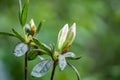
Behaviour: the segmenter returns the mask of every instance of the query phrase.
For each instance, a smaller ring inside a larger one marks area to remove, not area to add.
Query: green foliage
[[[23,28],[25,24],[26,23],[28,10],[29,0],[26,0],[26,1],[23,8],[22,7],[21,0],[19,0],[20,10],[19,14],[21,14],[19,16],[20,22]]]
[[[28,55],[28,60],[33,60],[39,55],[37,54],[41,54],[41,52],[37,50],[31,50]]]
[[[49,47],[41,42],[34,38],[33,37],[33,41],[38,45],[40,49],[42,49],[48,53],[50,56],[51,52],[51,51]]]
[[[47,52],[41,49],[31,49],[31,51],[29,51],[28,58],[28,60],[34,60],[38,55],[42,56],[40,55],[49,54]]]
[[[19,0],[19,19],[21,23],[21,19],[22,9],[22,4],[21,0]]]
[[[79,60],[75,61],[73,61],[68,58],[66,58],[66,60],[70,60],[71,63],[75,65],[75,66],[81,74],[81,79],[86,80],[110,80],[108,79],[115,80],[120,80],[120,60],[119,62],[120,50],[119,48],[120,44],[120,33],[119,29],[120,17],[120,4],[119,6],[120,0],[67,0],[59,0],[55,1],[45,0],[31,0],[29,8],[30,15],[29,13],[28,20],[34,18],[35,22],[38,23],[40,21],[45,19],[46,21],[42,28],[37,36],[33,36],[36,38],[42,42],[42,41],[49,45],[49,43],[56,42],[56,38],[58,33],[58,31],[66,22],[70,24],[70,25],[74,22],[76,22],[77,26],[77,33],[76,38],[71,47],[70,51],[76,52],[74,53],[83,57]],[[23,66],[24,62],[21,60],[24,56],[18,59],[9,53],[13,53],[13,49],[16,43],[20,42],[13,38],[7,37],[7,35],[2,37],[0,33],[0,63],[2,60],[2,62],[6,68],[5,67],[6,72],[5,77],[10,74],[9,78],[8,80],[12,80],[10,78],[13,80],[23,80],[23,70]],[[0,0],[0,10],[1,8],[0,17],[0,31],[9,33],[14,35],[16,34],[10,33],[10,28],[13,28],[12,25],[16,31],[20,32],[19,34],[23,33],[20,28],[18,22],[16,14],[18,10],[18,2],[14,0]],[[55,80],[75,80],[76,78],[77,77],[70,73],[72,73],[71,68],[70,70],[67,66],[63,72],[60,72],[57,68],[55,75],[56,75]],[[35,60],[29,62],[29,66],[28,70],[32,70],[33,66],[39,61],[36,56]],[[43,76],[41,79],[45,80],[49,80],[49,77]],[[30,74],[28,74],[30,80],[40,80],[35,78],[30,77]],[[41,55],[46,58],[50,58],[46,55]],[[50,72],[48,72],[47,76],[50,76]],[[55,49],[51,51],[54,53]],[[0,70],[5,70],[3,69],[0,68]],[[8,68],[9,70],[6,69]]]
[[[38,26],[36,32],[37,35],[39,33],[43,23],[43,21],[41,21]]]
[[[15,35],[10,33],[4,32],[0,32],[0,35],[12,36],[15,37]]]
[[[78,60],[82,58],[80,57],[68,57],[65,59],[72,60]]]
[[[12,30],[16,37],[22,41],[23,42],[25,42],[25,39],[14,29],[12,29]]]
[[[72,64],[68,63],[68,64],[76,73],[78,80],[80,80],[80,75],[78,71]]]
[[[12,31],[14,34],[9,33],[1,32],[2,35],[14,36],[20,40],[22,42],[16,45],[14,50],[14,54],[16,57],[20,57],[24,55],[25,55],[24,72],[25,73],[24,76],[25,76],[24,79],[27,80],[28,80],[28,73],[28,61],[36,59],[37,56],[39,56],[41,60],[33,69],[31,73],[32,76],[37,77],[41,77],[46,74],[53,64],[53,69],[52,71],[50,80],[52,80],[54,79],[54,75],[55,71],[57,65],[59,65],[60,69],[63,71],[67,64],[66,59],[64,58],[71,57],[75,57],[75,54],[73,52],[69,52],[69,49],[75,37],[76,33],[76,24],[74,23],[72,27],[68,30],[68,24],[65,25],[60,31],[58,37],[58,41],[59,45],[65,46],[61,48],[60,51],[56,48],[59,48],[56,46],[52,46],[50,47],[38,40],[39,39],[34,38],[34,34],[38,34],[41,28],[42,24],[42,22],[40,22],[37,28],[37,30],[33,19],[31,19],[30,23],[30,27],[29,24],[26,24],[27,16],[29,1],[30,0],[26,0],[26,1],[23,8],[22,9],[22,4],[21,0],[19,0],[19,5],[20,9],[19,14],[19,18],[22,28],[22,30],[24,38],[14,29],[12,29]],[[40,56],[45,55],[43,54],[50,56],[52,60],[49,59],[49,60],[43,58]],[[73,66],[72,66],[75,71],[77,72],[75,67]],[[64,45],[64,43],[69,43],[66,45]],[[65,35],[64,33],[66,32],[66,36],[63,35]],[[78,73],[77,74],[78,76]]]

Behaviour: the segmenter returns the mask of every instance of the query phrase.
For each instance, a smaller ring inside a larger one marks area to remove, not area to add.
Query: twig
[[[49,80],[53,80],[54,78],[55,71],[56,67],[56,61],[54,61],[53,68],[51,76],[51,79]]]
[[[27,61],[28,56],[26,52],[25,57],[25,66],[24,71],[25,69],[24,73],[25,71],[24,76],[25,74],[24,79],[27,80],[28,80],[28,59]]]

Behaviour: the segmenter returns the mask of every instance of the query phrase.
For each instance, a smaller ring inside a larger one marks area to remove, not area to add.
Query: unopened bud
[[[25,31],[27,35],[29,35],[31,31],[31,28],[28,23],[27,25],[26,23],[25,27]]]
[[[31,30],[30,34],[33,36],[36,32],[36,27],[32,18],[30,22]]]
[[[70,28],[68,32],[68,34],[66,40],[67,46],[70,46],[74,40],[76,35],[76,23],[74,23]]]
[[[64,44],[65,41],[67,36],[68,30],[68,24],[65,24],[67,25],[63,25],[65,26],[59,31],[57,44],[57,49],[60,50],[63,48]]]
[[[76,23],[74,23],[70,28],[69,30],[68,28],[68,24],[65,25],[60,31],[58,35],[57,48],[57,50],[61,50],[59,51],[63,50],[63,52],[65,52],[68,51],[70,46],[75,38],[76,34]],[[65,48],[67,49],[64,49]],[[64,51],[64,50],[65,50],[66,51]]]

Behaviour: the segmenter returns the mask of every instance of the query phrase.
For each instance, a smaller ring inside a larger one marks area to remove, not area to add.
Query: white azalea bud
[[[35,26],[34,20],[32,18],[30,22],[31,27],[34,26]]]
[[[59,31],[58,38],[57,46],[58,50],[61,50],[63,48],[64,44],[65,41],[67,36],[68,30],[68,24],[65,24],[63,28]]]
[[[75,38],[76,34],[76,23],[73,23],[73,24],[70,28],[68,32],[68,34],[66,40],[67,41],[65,41],[67,46],[70,46]]]
[[[31,33],[29,33],[33,36],[36,32],[36,27],[34,22],[32,18],[30,22],[31,29]]]

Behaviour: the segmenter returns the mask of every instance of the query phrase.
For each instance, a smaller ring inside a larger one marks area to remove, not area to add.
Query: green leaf
[[[23,37],[16,31],[13,29],[12,30],[14,34],[15,34],[17,38],[21,40],[23,43],[25,41]]]
[[[44,76],[53,64],[53,61],[51,60],[43,60],[35,66],[32,71],[31,75],[35,77],[40,77]]]
[[[38,51],[33,51],[33,50],[29,52],[28,56],[28,60],[34,60],[37,56],[39,53]]]
[[[28,9],[29,1],[30,0],[26,0],[26,1],[22,10],[20,21],[22,26],[24,26],[26,22],[27,18]]]
[[[42,21],[41,21],[38,26],[36,32],[36,34],[38,34],[42,26]]]
[[[51,51],[49,47],[41,42],[34,38],[33,39],[33,40],[39,47],[45,51],[47,51],[50,55],[51,53]]]
[[[76,66],[74,66],[71,64],[67,62],[67,63],[75,72],[77,76],[77,80],[80,80],[80,75],[78,71],[75,67]]]
[[[14,50],[14,55],[18,57],[19,57],[25,54],[28,50],[28,45],[24,43],[21,43],[17,44]]]
[[[21,18],[22,10],[22,4],[21,0],[19,0],[19,19],[21,22]]]
[[[67,60],[77,60],[81,59],[81,56],[77,57],[66,57]]]
[[[10,33],[4,32],[0,32],[0,35],[3,35],[16,37],[15,35]]]
[[[21,0],[19,0],[19,9],[20,15],[22,12],[22,4]]]
[[[55,51],[55,44],[50,44],[50,49],[52,53]]]
[[[29,52],[28,56],[28,60],[33,60],[39,55],[47,54],[47,52],[43,50],[39,49],[33,49]]]

